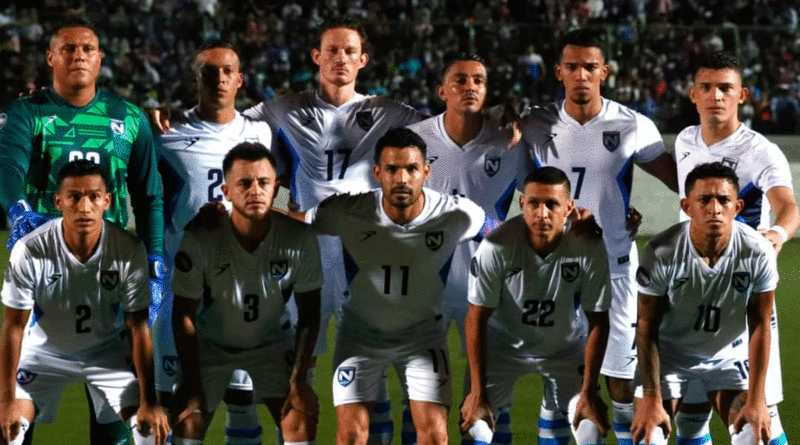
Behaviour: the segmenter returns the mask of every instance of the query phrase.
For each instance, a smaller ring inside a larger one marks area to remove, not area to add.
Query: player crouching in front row
[[[574,208],[567,176],[556,167],[542,167],[527,176],[520,199],[521,215],[506,222],[483,241],[472,260],[468,293],[469,305],[465,327],[470,378],[469,390],[461,409],[461,429],[466,438],[461,444],[487,444],[499,440],[482,421],[492,424],[500,410],[510,406],[514,381],[532,372],[541,374],[544,385],[543,407],[555,412],[568,412],[573,435],[578,445],[605,443],[604,436],[610,428],[606,406],[600,397],[598,380],[609,332],[608,310],[610,302],[607,255],[601,238],[587,239],[565,232],[565,221]]]
[[[750,445],[768,441],[770,433],[770,418],[765,401],[765,381],[770,345],[770,324],[774,295],[778,277],[775,253],[770,241],[748,226],[734,220],[744,204],[738,197],[738,178],[731,168],[716,162],[698,166],[687,175],[685,187],[687,197],[681,200],[681,207],[691,219],[670,228],[651,239],[644,250],[637,273],[639,288],[637,338],[641,385],[637,389],[638,400],[631,431],[635,441],[658,444],[665,443],[670,431],[670,419],[661,402],[668,399],[680,399],[688,381],[695,379],[701,383],[714,407],[730,431],[732,445]]]
[[[3,315],[3,331],[0,345],[0,423],[3,438],[12,445],[22,444],[27,425],[33,421],[48,423],[54,420],[60,395],[66,385],[75,381],[85,381],[90,391],[98,395],[98,422],[109,423],[121,418],[132,423],[135,444],[165,443],[169,427],[167,416],[157,404],[153,380],[152,345],[147,321],[149,299],[147,254],[143,245],[122,229],[103,220],[103,214],[112,204],[105,176],[98,165],[88,160],[77,160],[64,165],[58,176],[58,192],[54,198],[56,208],[64,217],[51,220],[17,242],[11,253],[2,289]],[[122,333],[126,326],[130,337],[130,344]],[[136,374],[129,369],[131,357]]]

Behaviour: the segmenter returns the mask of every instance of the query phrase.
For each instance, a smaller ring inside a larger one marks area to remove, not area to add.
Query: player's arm
[[[609,329],[609,319],[607,311],[597,312],[586,311],[585,314],[589,324],[589,328],[584,351],[584,374],[583,383],[576,409],[576,414],[573,427],[577,429],[581,420],[585,418],[591,420],[598,428],[601,434],[605,435],[610,428],[608,418],[607,407],[600,396],[599,377],[608,339]]]
[[[16,379],[16,374],[19,362],[21,348],[25,327],[31,311],[17,309],[4,305],[3,312],[3,319],[2,334],[0,334],[0,356],[4,357],[0,362],[0,426],[3,438],[8,442],[17,436],[20,428],[20,420],[19,413],[15,413],[13,408],[15,399]]]
[[[776,215],[775,225],[771,228],[761,232],[765,237],[770,240],[778,255],[785,241],[792,237],[800,226],[800,212],[792,190],[787,187],[781,186],[769,188],[766,194],[771,209]]]
[[[637,311],[636,343],[638,351],[639,369],[639,374],[643,387],[643,397],[637,401],[634,418],[631,427],[631,432],[635,444],[644,441],[649,444],[654,429],[660,426],[665,432],[664,436],[668,437],[671,430],[670,419],[663,407],[662,401],[660,367],[659,334],[659,329],[666,306],[667,296],[656,296],[639,293]]]
[[[153,347],[148,324],[148,309],[125,313],[125,322],[130,334],[131,339],[133,364],[138,378],[139,394],[139,406],[137,411],[138,425],[140,431],[145,431],[147,427],[153,436],[156,444],[165,443],[169,430],[168,418],[159,405],[157,400],[154,381]]]
[[[149,257],[153,255],[159,255],[163,264],[163,238],[164,230],[163,193],[162,181],[158,169],[158,160],[152,133],[143,113],[139,112],[139,118],[138,133],[132,145],[128,168],[127,184],[131,199],[135,220],[138,238],[144,243]]]
[[[771,332],[770,325],[773,307],[774,291],[754,292],[750,297],[747,308],[747,318],[750,335],[748,355],[750,364],[748,389],[746,401],[734,419],[732,423],[737,433],[747,423],[751,424],[756,434],[756,442],[767,442],[769,438],[770,419],[765,400],[765,382],[768,364]]]
[[[173,311],[172,326],[176,350],[181,371],[181,378],[175,396],[175,411],[171,413],[175,425],[182,422],[185,418],[193,414],[197,411],[206,412],[204,397],[202,391],[200,367],[200,344],[195,322],[195,314],[199,304],[199,300],[190,299],[176,294],[173,301]]]
[[[486,389],[487,340],[488,320],[494,311],[494,307],[485,307],[470,303],[465,320],[465,337],[470,377],[470,389],[461,407],[461,414],[460,429],[463,436],[477,420],[484,419],[494,430],[494,420]]]
[[[319,413],[319,403],[316,395],[308,383],[308,372],[312,362],[313,352],[320,327],[320,298],[321,290],[318,288],[307,292],[299,292],[295,294],[298,315],[295,340],[295,359],[289,381],[289,392],[282,409],[282,415],[286,416],[291,409],[297,409],[307,415],[318,417]]]
[[[649,174],[657,178],[671,190],[676,193],[679,193],[678,184],[678,179],[676,163],[672,153],[663,153],[652,161],[645,163],[639,163],[638,165]]]

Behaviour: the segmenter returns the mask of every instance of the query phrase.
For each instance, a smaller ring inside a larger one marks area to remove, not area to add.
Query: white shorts
[[[230,351],[208,342],[202,342],[201,351],[201,367],[202,383],[208,409],[211,413],[223,398],[226,390],[232,382],[232,377],[242,379],[247,374],[252,380],[254,392],[254,400],[261,400],[269,398],[284,398],[288,390],[288,383],[294,360],[294,342],[292,338],[286,340],[257,348],[238,351]]]
[[[490,340],[487,349],[487,395],[493,406],[496,415],[503,409],[510,407],[513,402],[513,393],[515,381],[529,374],[540,374],[543,384],[543,397],[542,404],[546,409],[554,411],[567,411],[571,399],[580,393],[583,377],[584,364],[583,349],[578,348],[561,356],[545,358],[515,353],[495,344]],[[465,382],[465,391],[469,391],[469,384]]]
[[[637,316],[637,301],[633,273],[627,277],[610,278],[610,291],[612,299],[608,313],[609,317],[610,327],[607,346],[601,370],[602,374],[611,377],[628,380],[632,380],[635,375],[637,360],[637,352],[635,346],[635,335]],[[635,271],[636,267],[632,267],[630,271]]]
[[[373,402],[378,400],[384,381],[387,366],[394,366],[400,378],[404,380],[409,400],[431,402],[450,406],[452,393],[449,356],[447,347],[446,336],[441,333],[441,328],[437,327],[430,337],[421,339],[408,340],[400,338],[393,342],[383,342],[367,339],[360,339],[345,335],[338,335],[334,357],[333,396],[335,406],[351,403]]]
[[[130,364],[130,352],[126,341],[111,341],[92,354],[84,357],[68,358],[54,355],[35,348],[23,348],[16,377],[16,395],[18,399],[31,400],[37,409],[36,423],[52,423],[55,419],[61,394],[66,386],[75,382],[85,382],[90,392],[98,423],[107,424],[120,420],[119,413],[123,408],[137,406],[139,401],[138,383]]]
[[[705,394],[712,391],[723,390],[748,390],[748,378],[749,370],[745,358],[737,355],[705,361],[688,367],[685,360],[676,359],[671,356],[662,356],[661,363],[662,380],[661,378],[662,394],[663,399],[681,399],[687,392],[688,386],[694,393],[701,392]],[[643,397],[643,387],[637,381],[636,390],[636,397]],[[698,403],[688,400],[684,400],[688,403]]]

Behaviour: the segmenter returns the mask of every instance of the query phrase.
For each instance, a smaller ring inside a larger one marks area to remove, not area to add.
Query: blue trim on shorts
[[[689,438],[677,437],[676,440],[677,445],[702,445],[711,441],[711,437],[710,433],[701,437],[695,438]]]
[[[240,438],[249,438],[247,439],[257,438],[261,436],[263,430],[261,426],[256,427],[258,428],[246,429],[235,428],[225,427],[225,433],[227,437]]]

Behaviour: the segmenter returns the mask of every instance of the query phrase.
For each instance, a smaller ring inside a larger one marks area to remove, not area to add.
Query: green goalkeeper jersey
[[[57,174],[65,164],[76,159],[86,159],[99,163],[107,177],[113,204],[105,214],[106,219],[125,227],[129,219],[126,186],[130,194],[137,233],[146,246],[149,253],[163,253],[163,212],[162,185],[158,171],[152,133],[145,117],[138,107],[115,95],[99,90],[92,101],[84,107],[75,107],[57,95],[54,89],[50,88],[14,101],[4,115],[0,115],[0,203],[6,209],[21,198],[29,201],[35,211],[50,217],[60,216],[52,199],[57,192]]]

